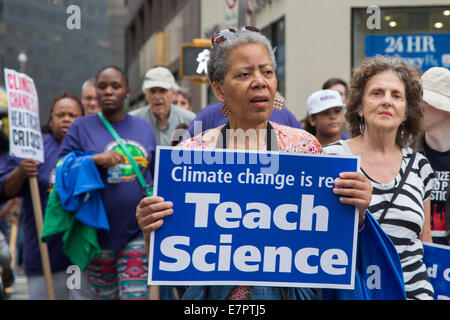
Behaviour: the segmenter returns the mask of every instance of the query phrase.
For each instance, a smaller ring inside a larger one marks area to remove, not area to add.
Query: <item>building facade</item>
[[[24,72],[34,79],[38,91],[40,108],[40,116],[41,124],[46,124],[51,104],[55,97],[64,92],[70,92],[79,96],[83,82],[94,75],[96,70],[110,61],[109,27],[107,14],[108,10],[108,0],[103,0],[3,0],[2,12],[3,30],[2,48],[3,54],[0,85],[3,83],[3,68],[5,67]],[[19,62],[20,53],[25,59]]]
[[[250,24],[257,26],[268,36],[276,49],[278,89],[286,98],[288,107],[300,120],[306,114],[306,100],[311,93],[319,89],[328,78],[337,76],[349,82],[352,70],[366,55],[388,53],[404,55],[410,62],[430,66],[437,63],[450,63],[450,53],[441,44],[447,40],[450,33],[450,5],[445,0],[375,0],[379,13],[379,22],[375,11],[369,8],[375,2],[368,0],[177,0],[36,0],[0,0],[0,50],[1,72],[6,67],[24,71],[36,80],[41,108],[41,123],[46,121],[51,102],[60,92],[67,91],[80,95],[81,84],[101,67],[107,64],[115,64],[125,69],[129,77],[131,90],[130,106],[134,108],[146,104],[141,88],[142,79],[147,70],[158,65],[166,66],[172,71],[180,86],[186,88],[192,95],[194,111],[198,111],[215,100],[208,84],[198,84],[180,77],[180,49],[183,44],[192,42],[194,38],[210,39],[214,31],[222,28]],[[80,29],[69,29],[66,22],[70,16],[66,9],[73,3],[80,8],[81,24]],[[26,64],[20,65],[18,57],[21,52],[26,53],[27,58]],[[436,51],[417,56],[412,53],[426,50]],[[441,61],[436,57],[436,52],[441,52]],[[0,87],[4,81],[0,74]]]
[[[125,70],[125,33],[127,22],[128,13],[127,8],[127,0],[108,0],[108,11],[107,15],[108,19],[109,27],[108,26],[109,33],[110,51],[109,49],[110,59],[110,64],[115,65]]]
[[[192,97],[192,103],[194,111],[200,110],[202,106],[201,101],[201,95],[202,87],[179,77],[179,71],[180,65],[179,61],[181,44],[190,43],[195,39],[200,37],[200,0],[137,0],[127,2],[128,16],[128,21],[125,33],[126,55],[126,68],[130,82],[131,94],[130,107],[135,108],[146,104],[141,87],[143,78],[147,70],[156,66],[164,66],[171,70],[180,87],[187,89]]]
[[[422,69],[434,65],[450,67],[450,38],[450,5],[448,1],[440,0],[320,0],[201,0],[201,32],[203,37],[209,37],[214,30],[229,26],[230,21],[241,25],[250,23],[263,30],[277,48],[279,90],[285,95],[288,108],[300,119],[306,115],[306,100],[312,92],[319,90],[329,77],[338,77],[350,82],[352,69],[367,55],[384,54],[398,54]],[[233,14],[231,6],[239,6],[240,1],[245,14]],[[207,93],[203,93],[203,102],[208,101]]]

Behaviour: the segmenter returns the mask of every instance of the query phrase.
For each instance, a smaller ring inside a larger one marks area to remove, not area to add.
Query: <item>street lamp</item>
[[[28,58],[25,52],[26,51],[22,51],[18,54],[17,58],[19,62],[19,68],[21,73],[23,73],[25,70],[26,64],[28,60]]]

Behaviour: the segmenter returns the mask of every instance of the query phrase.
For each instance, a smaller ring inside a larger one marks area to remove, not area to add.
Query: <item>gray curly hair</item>
[[[395,73],[405,86],[406,102],[407,100],[406,119],[402,124],[403,130],[403,136],[401,128],[397,132],[396,143],[402,147],[406,146],[415,138],[419,136],[423,133],[423,113],[422,102],[423,90],[418,69],[408,66],[400,57],[388,57],[378,55],[374,57],[364,59],[354,70],[350,85],[349,97],[347,102],[345,118],[347,120],[352,137],[361,136],[360,125],[363,120],[357,112],[362,108],[364,94],[367,84],[372,77],[380,73],[387,71],[391,71]]]
[[[228,58],[229,53],[237,46],[252,43],[261,43],[268,51],[273,69],[276,71],[276,62],[273,48],[269,40],[261,33],[244,30],[239,30],[234,33],[225,41],[219,44],[212,44],[211,55],[207,65],[208,75],[211,82],[217,81],[222,84],[229,67]]]

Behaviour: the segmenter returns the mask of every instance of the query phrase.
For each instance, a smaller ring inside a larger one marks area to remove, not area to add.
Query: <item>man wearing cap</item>
[[[350,137],[341,134],[344,120],[343,116],[343,112],[345,105],[342,101],[341,95],[335,90],[325,89],[327,90],[320,90],[311,94],[307,101],[307,108],[308,114],[304,129],[314,135],[318,139],[322,146],[338,141],[342,139],[345,140]]]
[[[188,126],[195,117],[195,113],[189,111],[176,106],[172,104],[174,96],[174,92],[178,87],[172,74],[166,67],[156,67],[147,71],[142,85],[142,89],[145,94],[145,98],[149,105],[139,109],[131,111],[130,114],[147,120],[152,126],[156,135],[158,145],[172,146],[171,135],[178,125],[184,123]]]
[[[449,234],[450,226],[450,202],[449,198],[450,190],[450,105],[450,72],[447,68],[434,67],[427,70],[422,76],[425,133],[422,137],[416,140],[414,144],[414,149],[424,154],[428,159],[434,170],[439,183],[437,187],[432,191],[431,200],[431,231],[433,242],[439,244],[450,245],[450,238]]]

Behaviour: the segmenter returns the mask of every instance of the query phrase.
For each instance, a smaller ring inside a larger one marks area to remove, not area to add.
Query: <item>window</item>
[[[135,27],[134,23],[128,27],[127,30],[126,36],[127,42],[127,62],[130,63],[134,58],[137,50],[136,49],[136,34]]]
[[[144,38],[146,39],[151,36],[152,32],[152,2],[150,1],[146,1],[144,4],[144,9],[143,7],[144,13]]]
[[[278,90],[284,97],[286,88],[285,80],[286,76],[286,63],[285,61],[286,57],[285,52],[286,48],[285,39],[285,21],[284,16],[283,18],[271,24],[262,30],[265,36],[271,41],[272,45],[275,50],[275,56],[277,67],[277,72]]]
[[[368,18],[374,13],[367,13],[367,8],[352,8],[352,67],[358,65],[364,58],[378,54],[392,56],[399,55],[409,65],[416,66],[419,70],[424,71],[433,66],[450,68],[450,7],[435,6],[431,7],[380,7],[380,23],[379,28],[367,24]]]

